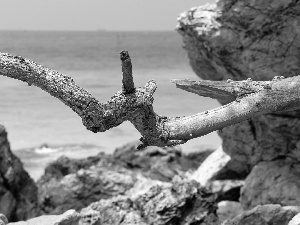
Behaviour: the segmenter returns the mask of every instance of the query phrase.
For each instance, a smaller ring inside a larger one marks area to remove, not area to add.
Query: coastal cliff
[[[212,80],[245,80],[249,77],[253,80],[270,80],[276,76],[292,77],[300,73],[299,49],[300,41],[298,37],[300,33],[300,2],[293,0],[269,0],[265,1],[253,0],[249,1],[235,0],[221,0],[214,4],[193,8],[179,15],[177,30],[182,35],[185,48],[188,54],[192,68],[200,78]],[[223,129],[218,133],[222,139],[223,150],[236,162],[244,166],[244,170],[249,172],[244,185],[241,190],[240,202],[245,210],[251,209],[258,205],[276,203],[283,205],[299,205],[300,199],[297,194],[300,188],[298,168],[300,144],[299,111],[286,111],[256,117],[232,126]],[[228,102],[220,102],[224,105]]]

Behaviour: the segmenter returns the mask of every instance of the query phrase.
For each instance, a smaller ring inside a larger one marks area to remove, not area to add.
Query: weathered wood
[[[85,90],[75,84],[72,78],[50,69],[42,66],[28,59],[18,56],[13,56],[6,53],[0,53],[0,74],[9,77],[26,82],[30,85],[34,85],[42,89],[63,102],[81,117],[84,125],[89,130],[96,132],[103,132],[111,128],[119,125],[126,120],[130,121],[142,135],[141,141],[144,143],[141,147],[149,145],[164,146],[174,145],[183,143],[191,139],[202,136],[211,132],[261,114],[285,110],[289,110],[299,108],[300,99],[299,95],[300,85],[300,76],[284,79],[276,78],[271,81],[222,81],[218,82],[208,81],[200,81],[196,82],[187,80],[175,80],[173,81],[178,87],[201,95],[220,99],[224,98],[233,102],[224,106],[194,115],[186,117],[176,117],[174,118],[157,115],[154,111],[152,106],[153,100],[153,95],[157,87],[156,82],[152,80],[148,81],[144,87],[135,89],[132,77],[132,67],[130,58],[128,52],[122,52],[121,54],[123,77],[123,91],[118,91],[107,103],[101,103]]]
[[[122,81],[123,85],[123,92],[126,94],[134,93],[135,91],[132,72],[132,65],[130,57],[128,51],[124,51],[120,52],[120,58],[122,62],[122,67],[123,77]]]

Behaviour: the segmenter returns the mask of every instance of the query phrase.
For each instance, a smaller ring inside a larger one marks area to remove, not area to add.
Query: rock
[[[8,221],[5,215],[4,214],[0,214],[0,223],[1,225],[5,225],[9,222]]]
[[[238,201],[240,194],[240,188],[244,183],[243,179],[245,178],[248,173],[247,168],[245,168],[237,162],[233,161],[223,150],[221,145],[220,147],[207,157],[199,167],[189,178],[194,180],[200,183],[204,187],[210,191],[218,194],[217,201],[228,200],[234,201]]]
[[[276,225],[288,225],[290,220],[297,214],[299,213],[299,209],[295,207],[283,207],[279,205],[270,205],[272,204],[268,205],[258,206],[249,211],[244,212],[232,219],[224,222],[222,225],[251,225],[256,224],[265,225],[269,224]]]
[[[79,213],[78,213],[74,210],[69,210],[67,211],[61,215],[46,215],[30,219],[31,220],[17,222],[15,223],[8,223],[8,225],[78,225],[78,224],[80,217]]]
[[[80,223],[83,225],[118,224],[122,225],[127,224],[155,224],[159,225],[166,224],[191,224],[218,224],[218,220],[216,216],[216,204],[214,201],[214,195],[207,193],[204,189],[200,187],[198,183],[194,181],[187,181],[177,180],[179,181],[174,181],[170,187],[154,186],[146,193],[141,195],[134,200],[129,197],[120,196],[105,200],[101,200],[92,204],[81,211],[82,218]]]
[[[261,1],[257,0],[246,1],[240,0],[220,0],[215,4],[202,6],[193,8],[179,16],[177,29],[182,36],[190,61],[192,67],[198,76],[204,79],[217,80],[224,80],[228,79],[239,80],[243,80],[249,77],[255,80],[270,80],[275,76],[283,76],[288,77],[298,75],[300,71],[299,51],[300,41],[297,37],[300,33],[299,15],[300,11],[299,2],[291,0],[280,0],[276,1],[272,0]]]
[[[292,218],[292,220],[287,224],[290,225],[300,225],[300,213],[297,214],[297,215]]]
[[[254,0],[247,1],[239,0],[220,0],[215,4],[197,7],[193,8],[179,16],[177,30],[182,35],[185,48],[188,54],[192,68],[200,78],[212,80],[246,80],[250,78],[254,80],[271,80],[276,76],[290,77],[300,74],[300,41],[298,37],[300,33],[300,2],[291,0],[268,0],[264,1]],[[255,166],[259,165],[250,175],[246,182],[242,198],[242,204],[245,209],[250,209],[258,204],[277,203],[285,205],[298,204],[298,198],[293,190],[297,190],[299,177],[296,173],[297,169],[291,168],[291,174],[286,173],[291,165],[288,161],[286,166],[274,162],[274,168],[270,165],[260,164],[263,162],[276,161],[282,158],[289,157],[299,161],[300,138],[300,110],[285,112],[280,112],[259,116],[232,126],[224,128],[219,134],[223,140],[222,144],[224,152],[230,156],[232,161],[237,162],[245,167],[248,172]],[[228,104],[224,99],[220,104]],[[289,181],[284,181],[285,176]]]
[[[297,37],[300,33],[300,3],[292,0],[265,1],[253,0],[249,1],[237,0],[219,0],[216,4],[197,7],[193,8],[179,16],[177,29],[183,38],[184,45],[189,57],[191,66],[200,78],[212,80],[245,80],[249,77],[253,80],[270,80],[277,76],[291,77],[300,74],[299,52],[300,41]],[[219,133],[223,140],[223,149],[232,159],[247,165],[251,168],[259,162],[272,160],[279,156],[286,155],[300,159],[297,146],[300,134],[299,124],[300,110],[289,112],[282,112],[270,115],[259,116],[247,121],[225,128]],[[224,105],[228,102],[220,102]]]
[[[218,202],[227,200],[228,201],[234,201],[239,202],[240,196],[240,191],[244,184],[244,180],[214,180],[209,184],[207,189],[213,193],[217,193],[217,197],[216,201]]]
[[[209,155],[214,151],[211,149],[207,149],[202,151],[191,153],[187,155],[182,154],[181,148],[179,146],[171,147],[166,147],[162,148],[154,146],[147,147],[141,151],[137,151],[137,146],[140,145],[140,142],[133,142],[116,149],[113,155],[114,159],[119,162],[119,164],[128,169],[142,172],[144,176],[157,180],[164,181],[171,181],[175,175],[179,175],[184,176],[184,173],[189,170],[195,170],[205,159]]]
[[[219,171],[223,169],[230,160],[230,156],[229,156],[225,153],[224,152],[222,146],[220,146],[220,147],[207,157],[199,167],[192,175],[189,179],[193,179],[198,182],[204,187],[206,187],[210,181],[214,178]]]
[[[242,213],[242,208],[240,203],[239,202],[231,201],[222,201],[218,203],[218,207],[217,214],[220,222],[224,222],[226,220],[232,219],[241,213]]]
[[[137,174],[135,183],[134,183],[133,187],[126,191],[125,195],[130,197],[131,199],[135,199],[139,196],[146,193],[147,192],[154,186],[158,186],[157,185],[164,187],[169,187],[172,185],[168,182],[163,182],[158,180],[154,180],[147,178],[140,174]]]
[[[290,115],[286,115],[285,117],[277,115],[266,115],[262,116],[258,116],[250,120],[242,122],[238,124],[224,128],[221,133],[219,133],[223,140],[223,149],[232,159],[246,165],[251,168],[261,161],[271,161],[283,156],[289,156],[298,160],[300,160],[300,156],[299,152],[300,148],[299,140],[300,134],[300,121],[297,117]]]
[[[78,210],[100,199],[106,199],[121,194],[125,194],[126,191],[133,187],[136,180],[135,175],[130,171],[122,168],[106,166],[102,164],[95,164],[83,169],[83,165],[76,167],[70,165],[79,164],[78,160],[73,160],[62,157],[48,166],[47,171],[55,171],[56,176],[54,175],[51,179],[51,174],[47,174],[38,181],[39,193],[39,204],[43,213],[50,214],[59,214],[71,208]],[[66,166],[59,164],[67,161],[69,161],[69,166],[74,169],[68,170],[70,173],[65,172]],[[64,176],[59,176],[56,174],[64,174]],[[57,167],[54,169],[49,169],[52,167]],[[58,171],[63,168],[61,172]]]
[[[290,159],[282,159],[278,160],[269,162],[262,162],[255,166],[247,178],[243,187],[241,191],[241,196],[240,200],[242,205],[244,209],[250,209],[258,205],[276,203],[284,206],[293,205],[300,205],[300,197],[298,193],[300,192],[300,182],[299,178],[300,170],[300,162]]]
[[[162,155],[151,156],[155,157],[156,161],[146,154],[165,150],[158,148],[157,150],[149,148],[143,156],[140,152],[140,157],[130,152],[117,152],[116,156],[108,155],[101,153],[96,156],[85,159],[70,159],[66,157],[61,157],[46,167],[45,173],[37,183],[39,190],[39,205],[43,213],[48,214],[60,214],[71,208],[77,210],[87,206],[92,203],[101,199],[106,199],[120,195],[131,195],[132,197],[145,192],[154,185],[165,185],[165,182],[154,180],[148,177],[155,177],[165,181],[166,176],[152,176],[155,166],[158,162],[162,162],[161,171],[157,170],[156,174],[162,174],[166,175],[169,170],[169,180],[173,176],[179,173],[184,174],[181,170],[180,165],[169,159],[163,164],[164,161],[159,159]],[[128,166],[129,159],[132,156],[145,168]],[[145,163],[148,156],[149,162]],[[150,167],[151,172],[146,170]],[[170,152],[168,155],[174,154]]]
[[[4,214],[10,221],[15,221],[27,219],[38,215],[37,204],[37,188],[34,182],[23,168],[21,161],[11,152],[9,143],[7,138],[7,134],[5,130],[4,126],[0,125],[0,189],[0,213]]]

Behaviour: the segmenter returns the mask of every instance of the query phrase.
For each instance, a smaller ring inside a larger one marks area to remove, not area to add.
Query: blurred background
[[[149,79],[155,79],[159,85],[155,94],[154,107],[157,114],[169,116],[186,116],[219,106],[215,100],[198,96],[175,88],[170,79],[189,78],[195,80],[199,79],[190,68],[188,59],[180,36],[175,30],[177,16],[182,12],[189,9],[212,1],[197,1],[187,0],[183,1],[159,0],[148,1],[132,0],[125,1],[117,0],[104,1],[94,0],[85,1],[73,0],[60,1],[56,0],[33,0],[29,2],[20,0],[1,1],[0,16],[0,51],[22,56],[74,78],[76,83],[87,90],[102,102],[107,101],[113,94],[121,89],[121,64],[119,58],[119,51],[128,50],[132,58],[135,86],[143,86]],[[39,154],[49,154],[55,152],[68,152],[75,157],[92,155],[100,149],[108,153],[112,153],[116,147],[137,139],[141,136],[128,121],[104,133],[95,134],[85,129],[79,117],[69,108],[52,96],[33,86],[29,87],[26,83],[0,76],[0,123],[6,127],[11,145],[13,151],[34,151]],[[217,147],[222,142],[215,132],[203,137],[192,140],[181,146],[185,152],[197,150],[202,146],[210,146]]]

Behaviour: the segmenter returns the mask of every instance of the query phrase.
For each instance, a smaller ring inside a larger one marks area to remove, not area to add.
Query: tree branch
[[[0,53],[0,74],[9,77],[20,80],[39,87],[53,96],[59,99],[68,106],[81,117],[84,125],[87,129],[96,132],[102,132],[119,125],[128,119],[142,135],[141,141],[143,142],[141,148],[149,145],[164,146],[169,146],[183,143],[191,139],[202,136],[211,132],[242,121],[255,116],[272,112],[299,108],[300,98],[299,94],[300,86],[300,76],[283,79],[277,77],[271,81],[205,81],[173,80],[177,87],[200,95],[224,100],[231,103],[221,107],[194,115],[186,117],[177,117],[173,118],[164,116],[160,116],[155,113],[152,106],[153,100],[153,95],[156,89],[156,82],[152,80],[148,81],[144,87],[135,89],[132,74],[132,65],[128,52],[122,50],[120,57],[122,62],[123,84],[122,90],[113,95],[109,101],[105,103],[101,103],[85,90],[75,84],[72,78],[50,69],[42,66],[28,59],[18,56],[13,56],[6,53]]]

